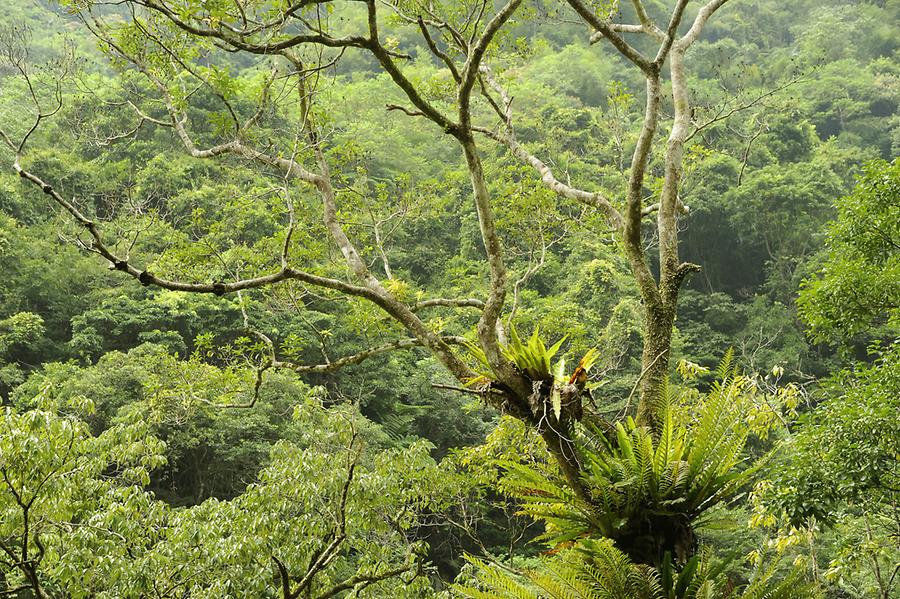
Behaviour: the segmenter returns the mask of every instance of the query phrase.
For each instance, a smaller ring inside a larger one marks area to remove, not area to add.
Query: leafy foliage
[[[872,366],[861,367],[855,372],[846,371],[837,375],[828,387],[829,399],[803,424],[784,455],[787,463],[775,473],[777,477],[770,501],[776,511],[783,511],[792,523],[800,523],[811,516],[822,522],[833,522],[840,517],[841,505],[859,506],[872,511],[881,503],[882,509],[889,509],[895,497],[900,471],[897,464],[900,453],[900,430],[896,416],[900,408],[900,346],[895,343],[882,354]]]
[[[473,585],[457,587],[463,595],[475,599],[781,599],[810,599],[818,596],[813,586],[802,581],[802,572],[794,568],[786,577],[779,578],[776,566],[758,567],[746,584],[736,585],[723,573],[726,563],[716,562],[709,551],[705,550],[692,557],[679,572],[667,562],[660,571],[649,566],[635,564],[609,540],[585,540],[574,546],[542,560],[540,568],[518,572],[505,567],[473,559],[471,563],[477,570]]]
[[[450,490],[422,442],[404,450],[368,452],[362,423],[352,409],[325,411],[314,399],[298,405],[295,418],[309,434],[293,442],[282,441],[272,448],[271,463],[259,473],[259,480],[233,501],[210,500],[190,508],[172,508],[142,489],[149,481],[149,470],[163,464],[163,444],[148,434],[146,421],[117,425],[95,437],[76,415],[57,415],[56,409],[81,411],[91,406],[54,406],[45,398],[43,408],[19,413],[6,409],[0,435],[2,486],[0,490],[0,542],[7,555],[20,557],[18,564],[3,560],[2,584],[15,589],[21,582],[36,593],[76,597],[138,597],[154,591],[164,597],[207,597],[268,596],[281,587],[280,568],[292,574],[289,585],[326,597],[333,587],[350,591],[365,588],[371,597],[420,597],[424,587],[421,544],[410,541],[405,534],[419,523],[419,513],[438,508]]]
[[[839,201],[839,217],[829,226],[827,242],[827,256],[820,275],[807,280],[801,292],[799,303],[801,315],[809,324],[811,333],[818,341],[854,335],[870,327],[886,324],[897,330],[897,312],[900,307],[900,158],[891,163],[876,161],[868,164],[852,194]]]
[[[744,450],[750,430],[745,421],[747,404],[740,399],[747,380],[737,376],[727,362],[719,372],[725,377],[712,387],[686,423],[680,422],[669,401],[663,403],[662,428],[657,438],[647,428],[638,426],[630,419],[615,424],[612,429],[586,431],[579,444],[584,464],[584,484],[588,497],[581,498],[549,467],[543,468],[510,462],[502,464],[507,472],[501,487],[521,501],[524,512],[547,523],[546,539],[556,546],[584,537],[600,536],[612,539],[631,557],[643,563],[658,563],[666,552],[686,557],[692,552],[694,524],[707,510],[729,498],[745,484],[758,466],[742,468]]]

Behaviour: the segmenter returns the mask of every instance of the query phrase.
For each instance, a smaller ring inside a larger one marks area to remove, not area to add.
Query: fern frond
[[[525,585],[526,577],[522,576],[501,568],[495,564],[491,564],[468,555],[465,559],[477,569],[477,587],[454,585],[454,589],[464,596],[474,599],[542,599],[531,587]]]
[[[734,368],[734,348],[730,347],[726,352],[716,369],[716,378],[721,381],[729,381],[735,373]]]

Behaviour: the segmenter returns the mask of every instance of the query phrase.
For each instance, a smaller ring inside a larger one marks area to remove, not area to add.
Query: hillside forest
[[[0,598],[555,599],[899,599],[900,576],[900,0],[3,0],[0,55]]]

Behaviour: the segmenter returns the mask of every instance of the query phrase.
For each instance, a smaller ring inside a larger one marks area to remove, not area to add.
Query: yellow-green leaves
[[[559,385],[565,383],[565,358],[563,357],[555,365],[553,374],[554,384],[551,393],[551,403],[554,414],[558,421],[561,416],[561,395]]]
[[[23,559],[21,564],[3,569],[4,582],[13,586],[31,581],[29,575],[50,586],[69,588],[68,597],[94,596],[87,572],[104,571],[121,558],[125,550],[119,530],[128,525],[128,517],[114,521],[113,516],[134,496],[131,490],[149,481],[149,472],[163,463],[163,445],[148,433],[146,423],[118,424],[97,436],[92,436],[87,424],[76,417],[61,415],[53,411],[35,409],[19,412],[7,407],[0,418],[0,533],[6,547],[15,547]],[[91,559],[94,568],[79,567],[70,561],[77,555]],[[81,542],[90,542],[92,551],[83,546]],[[27,560],[28,554],[37,560]],[[54,582],[45,580],[52,575]]]
[[[39,583],[74,598],[112,598],[153,594],[153,588],[169,588],[178,596],[202,597],[273,596],[281,587],[271,568],[273,555],[300,579],[322,549],[334,542],[335,550],[311,581],[311,596],[320,596],[337,585],[393,597],[415,599],[425,596],[430,583],[418,574],[426,549],[406,533],[422,524],[422,514],[442,510],[457,488],[429,455],[431,444],[421,441],[404,448],[378,450],[369,443],[374,427],[351,406],[325,406],[311,397],[295,411],[296,441],[280,441],[273,446],[268,464],[244,493],[230,500],[211,499],[189,508],[173,508],[144,490],[152,469],[162,464],[165,447],[150,434],[145,419],[117,425],[94,437],[83,420],[40,409],[17,412],[7,407],[0,417],[0,540],[39,559],[2,570],[6,585],[31,584],[24,570],[33,563]]]
[[[539,328],[535,328],[531,336],[526,343],[522,342],[514,326],[510,330],[510,344],[503,348],[503,355],[533,380],[552,380],[551,367],[551,361],[558,351],[568,336],[564,336],[548,349],[540,336]]]

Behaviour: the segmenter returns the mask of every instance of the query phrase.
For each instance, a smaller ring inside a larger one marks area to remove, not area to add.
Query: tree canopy
[[[669,597],[892,597],[900,590],[897,502],[897,312],[900,299],[900,140],[897,3],[868,0],[732,1],[332,0],[13,0],[0,41],[0,310],[0,597]]]

